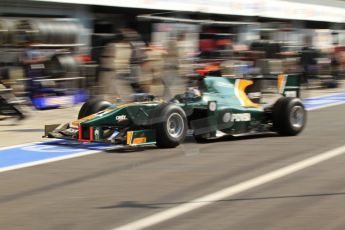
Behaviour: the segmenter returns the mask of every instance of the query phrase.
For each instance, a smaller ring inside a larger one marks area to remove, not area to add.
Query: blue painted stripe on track
[[[65,156],[72,155],[85,152],[92,150],[103,150],[110,147],[110,145],[95,143],[79,143],[71,141],[59,140],[45,142],[29,144],[27,145],[15,146],[11,148],[0,149],[0,169],[6,167],[27,163],[39,161],[49,159],[59,158]]]
[[[338,94],[327,95],[316,97],[304,99],[304,104],[307,110],[308,109],[314,109],[319,108],[330,105],[335,104],[342,103],[340,102],[345,102],[345,93],[336,93]]]

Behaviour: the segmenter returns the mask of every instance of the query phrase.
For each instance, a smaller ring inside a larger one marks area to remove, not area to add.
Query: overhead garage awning
[[[83,0],[33,0],[38,1],[62,3],[69,3],[87,5],[96,5],[118,7],[137,8],[161,10],[174,11],[196,12],[231,15],[264,17],[282,19],[299,20],[320,21],[340,23],[345,23],[345,2],[343,7],[339,7],[306,3],[277,0],[196,0],[115,0],[99,0],[95,1]]]

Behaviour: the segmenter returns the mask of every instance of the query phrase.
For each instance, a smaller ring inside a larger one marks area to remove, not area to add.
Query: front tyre
[[[302,102],[299,98],[283,97],[278,100],[275,104],[273,108],[273,122],[274,130],[278,132],[281,135],[289,136],[293,136],[298,134],[302,131],[305,126],[307,118],[306,111]]]
[[[78,119],[81,119],[88,116],[103,110],[111,106],[111,103],[98,98],[93,98],[84,103],[81,108],[78,115]]]
[[[183,109],[173,104],[164,104],[157,108],[152,119],[153,128],[156,130],[156,145],[161,148],[173,148],[179,145],[185,139],[188,127],[187,126],[187,122],[186,115]]]

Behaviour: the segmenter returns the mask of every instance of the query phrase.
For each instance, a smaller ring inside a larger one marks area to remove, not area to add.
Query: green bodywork
[[[248,94],[245,90],[250,86],[241,87],[241,83],[247,84],[249,80],[224,78],[209,76],[198,80],[198,86],[202,93],[198,96],[188,93],[176,95],[171,102],[181,107],[186,113],[189,128],[197,135],[204,135],[208,137],[216,137],[217,132],[230,135],[243,134],[254,132],[270,131],[272,126],[268,109],[258,103],[254,103],[248,98]],[[110,107],[93,115],[87,117],[56,128],[51,132],[46,131],[46,136],[55,138],[72,139],[89,142],[98,142],[131,145],[155,144],[155,131],[152,125],[154,122],[152,115],[157,107],[168,102],[160,101],[149,101],[147,102],[134,102],[127,104],[118,105],[114,104]],[[298,97],[298,77],[294,76],[286,76],[284,84],[284,88],[279,89],[283,95],[288,91],[293,91]],[[211,109],[211,104],[216,105],[215,109]],[[78,128],[78,132],[74,131]]]
[[[257,107],[247,107],[242,104],[236,91],[235,84],[237,79],[231,79],[219,77],[207,77],[202,80],[201,84],[203,84],[204,91],[201,97],[190,100],[187,100],[183,103],[179,104],[191,118],[190,121],[191,128],[198,134],[203,134],[214,135],[216,131],[221,131],[230,134],[235,134],[246,133],[258,127],[258,126],[265,118],[265,113],[263,108],[259,106]],[[216,102],[216,111],[209,111],[209,102]],[[229,113],[231,117],[229,122],[221,122],[225,113]],[[193,119],[196,112],[203,112],[207,114],[206,118],[202,116]],[[185,95],[177,95],[176,98],[180,98]],[[237,119],[233,117],[236,115]]]

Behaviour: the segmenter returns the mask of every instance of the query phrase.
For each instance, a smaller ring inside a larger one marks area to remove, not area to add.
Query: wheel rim
[[[167,120],[167,130],[170,136],[174,138],[178,138],[183,134],[184,128],[184,121],[182,117],[179,113],[172,113]]]
[[[291,125],[295,128],[301,128],[304,124],[304,117],[305,113],[303,107],[301,106],[295,106],[291,109],[290,114],[290,119]]]

